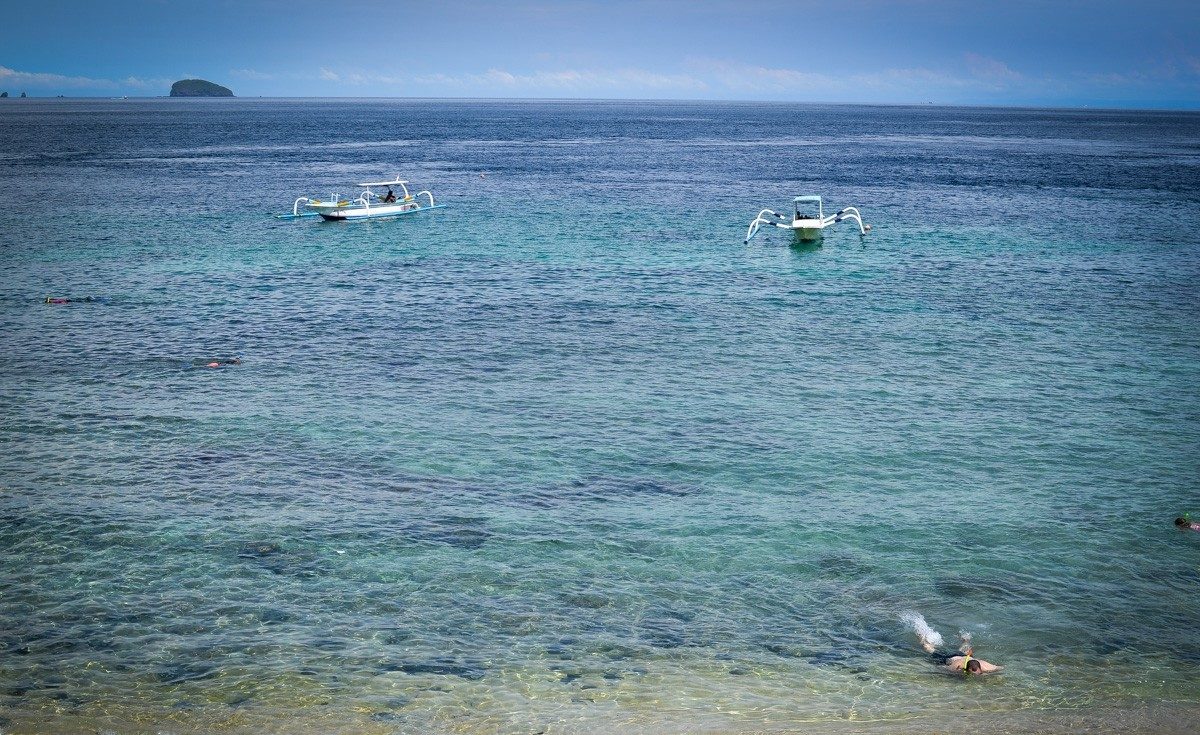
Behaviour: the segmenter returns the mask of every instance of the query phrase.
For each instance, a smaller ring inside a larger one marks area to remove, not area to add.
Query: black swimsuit
[[[955,652],[937,651],[930,654],[930,656],[934,663],[940,665],[948,665],[950,660],[955,657],[964,655],[960,652]]]

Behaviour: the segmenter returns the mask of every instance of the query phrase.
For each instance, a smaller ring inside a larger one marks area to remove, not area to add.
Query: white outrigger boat
[[[749,242],[766,225],[792,230],[799,241],[815,241],[822,239],[824,228],[846,219],[854,220],[858,225],[862,236],[872,229],[869,224],[864,224],[856,207],[847,207],[832,215],[824,216],[822,198],[816,194],[794,197],[794,217],[788,222],[786,215],[764,208],[751,223],[746,234],[745,243]],[[813,215],[812,204],[816,204]]]
[[[436,203],[431,192],[424,190],[412,195],[406,186],[408,181],[397,178],[391,181],[361,183],[356,185],[364,189],[356,199],[343,199],[335,192],[327,200],[305,197],[300,197],[295,200],[292,214],[276,215],[281,219],[288,219],[319,216],[328,221],[390,217],[411,214],[446,206]],[[387,187],[387,194],[380,195],[372,189]],[[402,193],[397,195],[392,191],[398,186]],[[421,197],[427,197],[427,205],[420,201]],[[301,207],[308,211],[301,211]]]

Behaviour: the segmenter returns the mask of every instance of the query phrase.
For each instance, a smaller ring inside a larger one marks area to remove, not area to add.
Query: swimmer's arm
[[[981,670],[982,673],[990,673],[998,671],[1003,669],[1003,666],[996,665],[980,660]]]

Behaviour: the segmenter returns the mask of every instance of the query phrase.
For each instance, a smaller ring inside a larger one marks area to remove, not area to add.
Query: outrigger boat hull
[[[372,218],[383,218],[400,216],[438,208],[443,208],[447,205],[436,204],[423,206],[412,203],[398,205],[381,205],[373,206],[368,209],[361,207],[338,207],[337,205],[312,207],[321,218],[326,221],[341,221]]]
[[[801,221],[792,223],[792,227],[796,240],[804,242],[814,242],[822,240],[824,227],[819,221],[814,220],[810,221]]]

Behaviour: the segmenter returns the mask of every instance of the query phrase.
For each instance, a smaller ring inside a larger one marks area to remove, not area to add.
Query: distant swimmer
[[[240,365],[242,361],[238,358],[206,359],[197,358],[192,361],[192,365],[197,367],[216,368],[227,365]]]
[[[1189,514],[1184,516],[1178,517],[1174,520],[1174,524],[1178,529],[1188,531],[1200,531],[1200,523],[1192,522]]]
[[[938,650],[938,646],[945,644],[942,636],[930,627],[919,613],[907,613],[901,617],[917,635],[924,650],[932,656],[934,663],[947,669],[953,673],[960,673],[965,675],[997,672],[1003,668],[974,656],[969,634],[960,632],[961,646],[957,652]]]
[[[44,301],[45,304],[66,304],[84,302],[84,303],[93,302],[93,298],[89,296],[89,297],[74,299],[67,297],[47,297]]]

